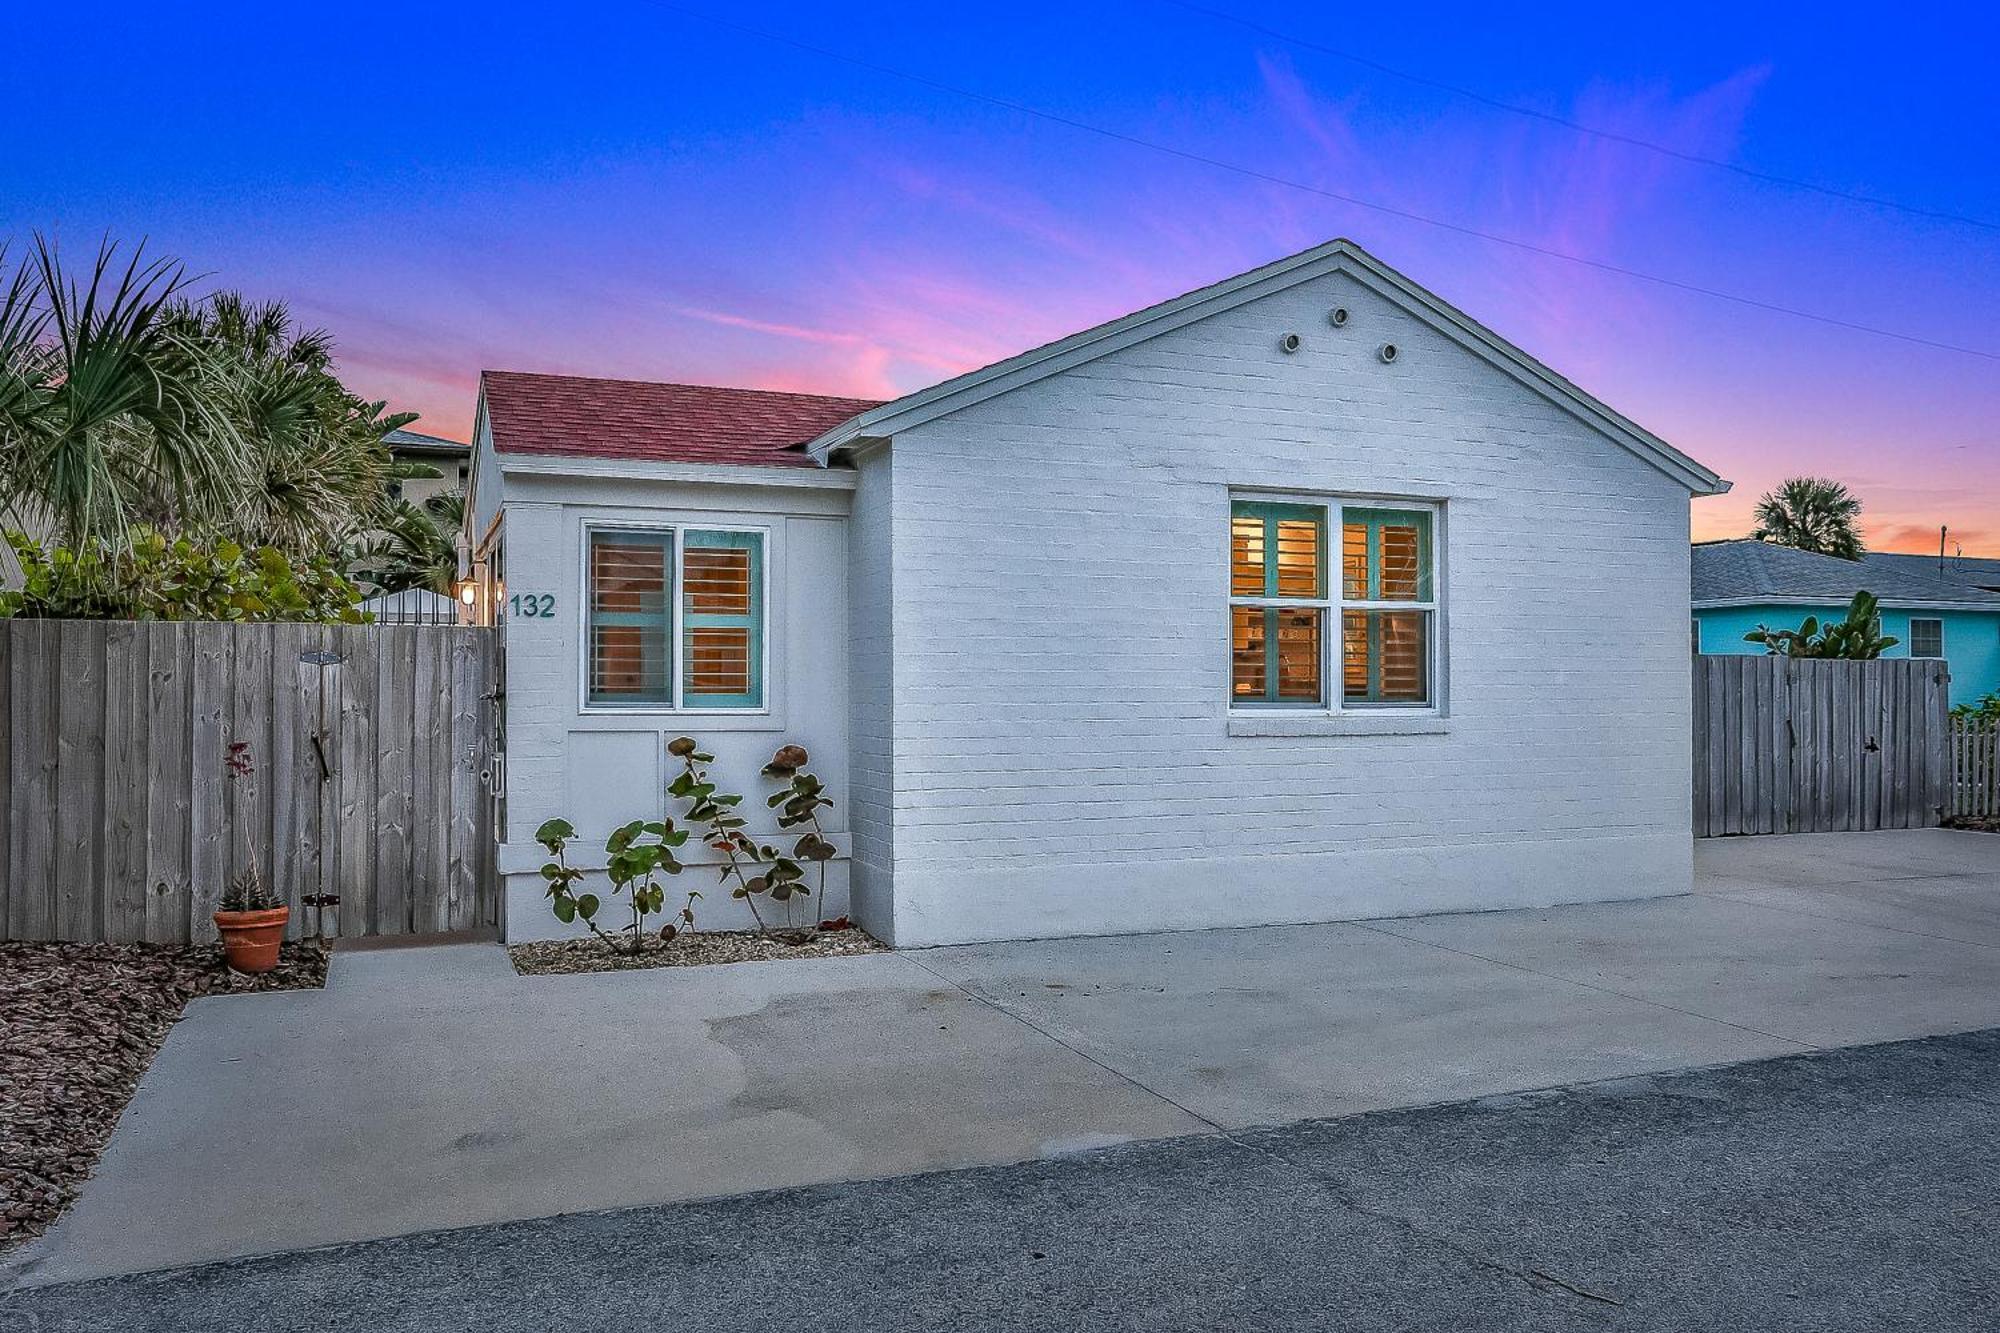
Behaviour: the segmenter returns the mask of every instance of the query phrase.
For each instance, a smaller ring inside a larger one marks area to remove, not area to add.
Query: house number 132
[[[530,594],[512,594],[509,599],[510,615],[523,618],[554,618],[556,599],[552,594]]]

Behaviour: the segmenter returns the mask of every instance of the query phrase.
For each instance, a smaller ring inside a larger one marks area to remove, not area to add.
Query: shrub
[[[1817,617],[1808,617],[1797,630],[1775,629],[1761,625],[1744,636],[1746,641],[1763,645],[1768,654],[1802,658],[1868,660],[1879,658],[1884,650],[1901,642],[1897,637],[1881,635],[1881,620],[1875,596],[1864,590],[1854,595],[1844,620],[1821,625]]]
[[[372,617],[359,609],[362,592],[323,557],[295,562],[273,547],[246,548],[226,539],[207,546],[147,530],[135,532],[124,551],[98,546],[45,548],[21,531],[4,533],[22,568],[22,587],[0,592],[0,617],[260,622],[365,623]]]
[[[612,895],[626,894],[632,913],[626,939],[605,930],[595,920],[602,904],[597,894],[577,888],[586,872],[566,864],[566,848],[576,835],[569,821],[557,818],[543,822],[534,836],[555,858],[541,868],[554,915],[566,925],[579,920],[605,943],[637,953],[643,949],[647,935],[646,918],[664,909],[665,889],[658,879],[661,874],[678,875],[684,867],[672,853],[687,841],[688,831],[675,828],[673,821],[633,821],[613,831],[606,843],[608,877]],[[701,897],[698,891],[689,891],[678,914],[680,923],[666,923],[658,933],[662,940],[671,940],[684,928],[694,928],[693,903]]]

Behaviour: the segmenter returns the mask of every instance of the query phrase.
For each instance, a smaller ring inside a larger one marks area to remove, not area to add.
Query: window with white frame
[[[1915,658],[1940,658],[1944,657],[1943,642],[1943,621],[1938,618],[1913,618],[1909,621],[1910,637],[1909,654]]]
[[[763,536],[756,532],[703,529],[592,529],[588,531],[586,561],[585,697],[589,705],[656,709],[757,709],[763,707],[765,620]]]
[[[1436,705],[1435,663],[1438,609],[1434,550],[1435,506],[1386,502],[1237,500],[1232,504],[1230,571],[1232,669],[1229,702],[1239,708],[1359,709],[1428,707]]]

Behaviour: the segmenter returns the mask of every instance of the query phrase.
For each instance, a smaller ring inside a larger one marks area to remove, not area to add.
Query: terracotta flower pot
[[[222,937],[227,965],[238,972],[263,973],[275,969],[289,916],[289,906],[280,906],[275,908],[249,911],[216,911],[214,921]]]

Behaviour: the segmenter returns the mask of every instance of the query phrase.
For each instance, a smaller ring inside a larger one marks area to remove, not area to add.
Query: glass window
[[[1362,505],[1237,502],[1231,511],[1231,703],[1237,706],[1344,707],[1349,708],[1426,706],[1434,702],[1436,590],[1432,509]],[[1328,675],[1335,660],[1326,627],[1337,612],[1339,704],[1329,700]],[[1328,532],[1338,528],[1338,590],[1329,587]]]
[[[1935,618],[1914,618],[1910,619],[1910,656],[1917,658],[1940,658],[1944,657],[1942,620]]]
[[[592,705],[667,708],[757,708],[763,705],[764,606],[763,544],[761,534],[703,530],[591,530],[588,541],[587,701]]]

